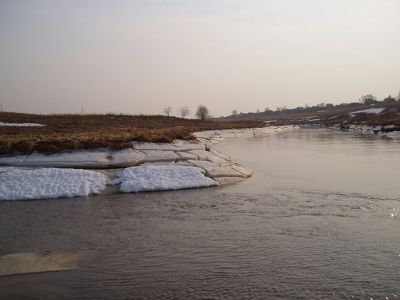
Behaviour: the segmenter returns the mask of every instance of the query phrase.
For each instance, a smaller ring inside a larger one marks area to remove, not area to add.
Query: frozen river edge
[[[131,192],[173,190],[214,186],[236,183],[252,176],[253,172],[247,168],[234,161],[228,156],[214,149],[213,145],[220,143],[228,139],[263,136],[293,129],[293,126],[274,126],[261,128],[204,131],[195,133],[197,141],[193,142],[178,140],[173,143],[150,143],[132,142],[132,148],[120,150],[100,149],[71,151],[48,155],[35,152],[29,155],[5,156],[0,156],[0,200],[20,200],[86,196],[100,193],[109,188],[113,192],[117,187],[120,192]]]

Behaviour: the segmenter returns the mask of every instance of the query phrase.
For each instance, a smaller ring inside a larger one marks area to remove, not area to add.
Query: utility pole
[[[83,106],[82,104],[81,111],[81,112],[82,117],[84,113]]]

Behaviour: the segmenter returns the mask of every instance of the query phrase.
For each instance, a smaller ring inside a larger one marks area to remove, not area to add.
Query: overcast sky
[[[106,0],[25,0],[0,0],[0,102],[7,111],[43,113],[60,112],[80,112],[83,104],[85,112],[112,112],[158,114],[168,105],[175,111],[187,104],[193,113],[198,104],[206,104],[214,116],[227,115],[234,109],[245,112],[285,105],[291,107],[317,104],[321,102],[341,103],[357,100],[362,94],[371,93],[382,99],[389,94],[397,96],[400,89],[400,0],[192,0],[146,0],[140,1]]]

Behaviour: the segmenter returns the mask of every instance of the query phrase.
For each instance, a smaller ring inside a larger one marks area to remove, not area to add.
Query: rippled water
[[[400,187],[398,183],[400,171],[400,142],[331,130],[305,130],[283,133],[263,138],[241,139],[222,144],[217,147],[256,171],[254,177],[242,183],[219,188],[156,193],[93,196],[87,199],[0,202],[0,249],[2,253],[45,250],[79,250],[82,258],[74,271],[6,277],[0,279],[0,297],[6,299],[274,299],[306,299],[310,298],[353,299],[395,299],[400,297]]]

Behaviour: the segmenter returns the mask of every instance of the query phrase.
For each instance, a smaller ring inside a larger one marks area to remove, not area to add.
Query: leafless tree
[[[202,120],[203,122],[208,116],[209,118],[209,111],[207,107],[203,105],[200,105],[197,110],[196,112],[196,116]]]
[[[190,114],[190,111],[188,107],[186,106],[182,107],[179,111],[179,115],[180,114],[182,118],[184,118]]]
[[[238,114],[236,109],[232,111],[232,115],[234,116],[238,116],[236,115]]]
[[[368,95],[363,95],[359,100],[360,103],[365,104],[369,104],[373,103],[377,101],[377,98],[371,94],[366,94]]]
[[[164,112],[167,116],[168,118],[172,112],[172,108],[170,106],[165,108],[164,107]]]

